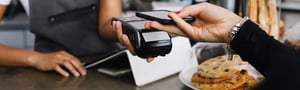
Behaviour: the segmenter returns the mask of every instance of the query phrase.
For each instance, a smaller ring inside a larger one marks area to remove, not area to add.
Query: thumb
[[[192,37],[190,36],[192,36],[194,32],[193,33],[194,28],[188,23],[186,22],[180,17],[174,13],[169,13],[168,15],[176,24],[178,28],[180,28],[181,31],[188,36]]]

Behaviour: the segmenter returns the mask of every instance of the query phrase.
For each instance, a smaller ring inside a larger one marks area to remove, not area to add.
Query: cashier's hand
[[[30,58],[31,63],[31,67],[32,66],[42,71],[49,71],[54,70],[62,75],[66,77],[70,76],[68,72],[64,69],[63,68],[63,67],[67,69],[69,71],[75,76],[77,77],[80,76],[85,76],[86,74],[86,70],[81,63],[77,58],[71,55],[66,52],[62,51],[57,51],[59,52],[47,53],[41,53]]]
[[[133,45],[131,45],[130,41],[127,35],[123,34],[122,30],[122,26],[120,21],[114,21],[112,22],[113,26],[113,30],[116,32],[117,36],[117,37],[119,41],[122,45],[126,46],[131,53],[131,54],[136,55],[134,50]],[[153,57],[149,57],[145,60],[149,63],[151,62],[155,59]]]
[[[192,39],[197,41],[214,42],[229,42],[228,34],[235,24],[239,22],[242,18],[233,13],[232,12],[218,6],[212,4],[206,3],[201,3],[195,5],[189,6],[184,8],[178,12],[174,13],[169,13],[168,15],[176,24],[176,26],[172,25],[162,25],[155,21],[153,21],[146,23],[145,27],[148,28],[152,28],[169,32],[179,35],[186,36]],[[193,16],[197,19],[196,20],[195,22],[189,24],[181,19],[189,16]]]

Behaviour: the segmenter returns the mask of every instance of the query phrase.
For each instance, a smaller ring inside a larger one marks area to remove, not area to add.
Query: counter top
[[[191,90],[191,89],[185,86],[181,82],[178,78],[178,74],[173,75],[146,85],[142,87],[136,87],[134,84],[133,80],[132,75],[125,75],[122,77],[113,77],[105,75],[100,73],[95,70],[88,70],[87,76],[80,77],[76,78],[72,76],[67,78],[64,77],[53,71],[49,72],[44,72],[31,68],[13,68],[1,67],[0,70],[0,81],[1,79],[0,85],[1,89],[8,90],[55,90],[59,89],[60,90]]]

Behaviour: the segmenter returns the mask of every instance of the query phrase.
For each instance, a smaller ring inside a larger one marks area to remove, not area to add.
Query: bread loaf
[[[270,26],[270,30],[269,34],[275,38],[275,39],[279,39],[279,24],[277,12],[276,0],[269,0],[268,7],[269,5],[269,10],[270,22],[269,20]]]
[[[265,32],[269,33],[270,32],[269,29],[269,15],[266,2],[265,0],[261,0],[258,2],[259,6],[258,21],[259,24],[264,31],[265,29]]]
[[[279,21],[280,21],[279,17],[278,16],[276,0],[249,0],[248,2],[249,4],[248,15],[250,19],[251,20],[257,23],[265,32],[269,34],[269,35],[274,37],[274,39],[278,39],[276,40],[282,39],[286,32],[284,28],[284,26],[279,26],[282,25]]]
[[[249,4],[248,7],[249,5],[249,10],[248,11],[250,20],[252,20],[252,21],[257,23],[258,7],[257,2],[257,0],[249,0]]]

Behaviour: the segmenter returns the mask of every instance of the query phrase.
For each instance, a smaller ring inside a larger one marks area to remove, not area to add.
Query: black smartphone
[[[172,24],[170,25],[175,25],[175,23],[172,19],[168,17],[168,13],[172,11],[164,10],[154,10],[152,11],[147,11],[137,12],[136,15],[137,16],[148,20],[157,21],[162,24],[168,24],[166,25]],[[196,21],[195,20],[195,18],[191,16],[187,17],[182,19],[187,22],[188,22],[188,23]]]

